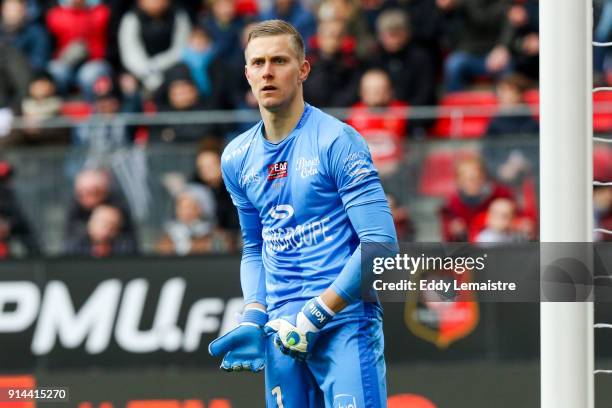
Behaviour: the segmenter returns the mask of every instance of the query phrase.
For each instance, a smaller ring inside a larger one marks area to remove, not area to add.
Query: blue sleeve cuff
[[[250,308],[243,311],[241,323],[251,323],[256,325],[262,327],[268,322],[268,314],[264,311],[260,309],[256,308]]]

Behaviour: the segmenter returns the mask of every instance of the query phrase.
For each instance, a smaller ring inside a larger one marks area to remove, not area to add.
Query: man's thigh
[[[323,407],[322,397],[321,392],[315,382],[313,377],[306,364],[281,353],[279,349],[274,344],[273,340],[274,336],[268,336],[266,343],[265,390],[266,396],[266,408],[319,408]]]
[[[317,340],[313,354],[308,360],[308,366],[323,394],[326,408],[386,408],[386,371],[384,357],[384,340],[381,320],[374,318],[364,318],[358,321],[352,321],[332,327],[329,331],[324,331]]]

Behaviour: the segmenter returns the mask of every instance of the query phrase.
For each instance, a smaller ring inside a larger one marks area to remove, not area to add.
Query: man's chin
[[[267,100],[263,100],[259,103],[261,107],[269,111],[274,112],[275,112],[283,108],[286,104],[283,101],[268,99]]]

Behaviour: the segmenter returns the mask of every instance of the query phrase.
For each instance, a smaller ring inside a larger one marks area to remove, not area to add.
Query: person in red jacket
[[[53,59],[49,64],[48,68],[58,86],[61,93],[67,93],[75,81],[86,97],[93,97],[92,88],[96,80],[100,77],[111,73],[110,65],[105,59],[107,44],[107,32],[110,16],[110,9],[105,4],[99,4],[99,0],[61,0],[58,5],[50,9],[46,18],[47,28],[55,40],[56,47],[54,51]]]
[[[347,122],[363,135],[370,149],[374,163],[382,178],[396,173],[403,157],[402,152],[402,145],[407,132],[408,121],[406,115],[407,104],[394,98],[391,82],[387,73],[380,69],[370,69],[362,76],[360,86],[360,101],[352,107]]]
[[[505,198],[514,201],[513,195],[510,189],[491,180],[488,176],[482,159],[478,157],[472,157],[461,160],[457,165],[456,174],[457,190],[449,196],[440,211],[441,215],[442,237],[445,242],[467,242],[471,231],[472,223],[480,219],[487,211],[491,203],[498,198]]]

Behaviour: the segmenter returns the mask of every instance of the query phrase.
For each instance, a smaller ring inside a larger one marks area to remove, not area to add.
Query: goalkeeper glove
[[[226,334],[216,339],[209,344],[209,353],[214,356],[224,355],[220,368],[225,371],[231,372],[236,371],[248,370],[255,372],[261,371],[264,367],[265,345],[265,337],[263,327],[266,323],[268,319],[267,313],[261,309],[249,308],[244,311],[241,323],[235,328]]]
[[[274,333],[274,342],[281,352],[301,361],[305,361],[309,354],[312,350],[319,331],[334,317],[335,313],[324,304],[319,296],[308,301],[297,315],[295,320],[295,324],[285,319],[276,319],[267,323],[265,327],[266,333]]]

